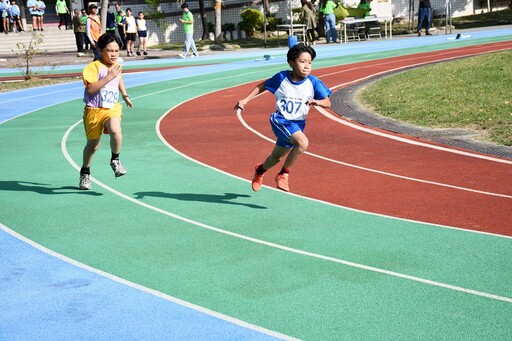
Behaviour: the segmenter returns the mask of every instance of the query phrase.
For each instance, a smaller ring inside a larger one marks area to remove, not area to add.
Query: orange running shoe
[[[252,181],[252,187],[253,191],[257,192],[261,188],[263,180],[263,174],[259,175],[256,171],[261,164],[256,164],[255,169],[254,175]]]
[[[275,180],[277,184],[277,188],[284,191],[289,192],[289,186],[288,182],[289,178],[289,174],[288,173],[284,173],[282,174],[278,174],[275,179]]]

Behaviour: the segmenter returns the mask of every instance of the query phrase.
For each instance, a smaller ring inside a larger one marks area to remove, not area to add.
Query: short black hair
[[[98,47],[99,49],[103,49],[109,44],[113,42],[116,42],[121,49],[122,45],[120,38],[116,36],[118,35],[109,34],[105,33],[106,34],[101,35],[99,39],[98,40]]]
[[[188,8],[188,4],[187,3],[183,3],[181,6],[182,9],[187,8]]]
[[[289,62],[293,61],[298,58],[299,55],[305,52],[309,53],[311,57],[311,60],[314,60],[316,56],[316,51],[312,48],[301,43],[290,48],[287,54],[287,61]]]

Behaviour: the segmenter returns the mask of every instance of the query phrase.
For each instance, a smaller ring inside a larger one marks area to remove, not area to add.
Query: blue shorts
[[[304,131],[306,124],[306,120],[288,120],[282,116],[279,112],[275,112],[270,115],[269,120],[274,133],[277,138],[276,145],[286,148],[292,148],[295,146],[290,142],[290,138],[292,134],[298,131]]]

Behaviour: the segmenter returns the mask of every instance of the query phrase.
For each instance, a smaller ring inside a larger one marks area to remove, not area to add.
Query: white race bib
[[[119,94],[118,92],[118,88],[112,86],[106,85],[100,90],[100,107],[105,108],[113,108],[114,106],[118,101]]]

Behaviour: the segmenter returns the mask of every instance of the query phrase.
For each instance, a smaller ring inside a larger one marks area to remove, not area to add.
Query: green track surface
[[[68,128],[80,120],[83,102],[76,100],[34,112],[0,125],[0,201],[3,205],[0,222],[49,249],[96,268],[144,286],[248,322],[298,338],[312,340],[353,339],[486,339],[501,340],[512,339],[512,303],[466,293],[354,267],[239,238],[183,221],[125,199],[95,184],[92,191],[77,191],[78,173],[65,158],[61,150],[61,142]],[[122,159],[129,173],[116,181],[108,164],[109,157],[108,138],[104,137],[91,169],[95,178],[119,192],[142,203],[215,228],[302,251],[505,297],[512,298],[512,239],[366,214],[264,188],[256,194],[247,182],[202,166],[170,150],[156,135],[155,122],[172,107],[204,93],[263,78],[275,73],[275,69],[257,68],[246,71],[247,75],[234,71],[186,79],[192,86],[183,88],[183,80],[162,82],[129,89],[136,109],[124,109]],[[80,123],[71,131],[65,146],[75,163],[80,164],[85,139]],[[320,67],[416,52],[401,50],[379,54],[318,61],[315,66]]]

